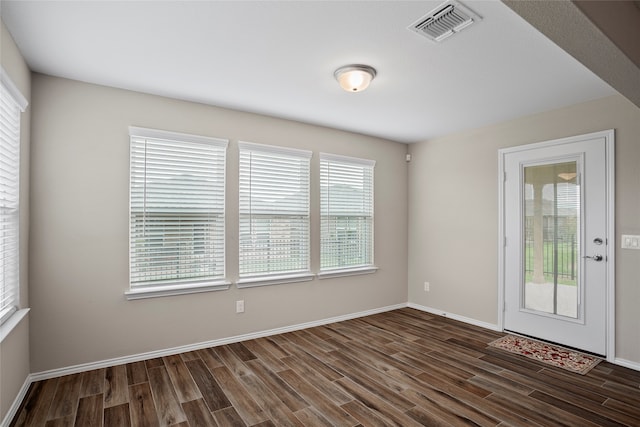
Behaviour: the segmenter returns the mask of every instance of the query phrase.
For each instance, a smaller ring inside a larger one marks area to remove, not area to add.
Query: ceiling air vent
[[[410,26],[409,29],[435,42],[440,42],[454,34],[459,32],[482,18],[460,3],[455,1],[447,1],[433,10]]]

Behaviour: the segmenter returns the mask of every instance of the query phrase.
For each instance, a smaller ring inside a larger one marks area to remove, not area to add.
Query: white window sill
[[[11,332],[21,321],[27,314],[30,310],[30,308],[27,308],[18,310],[11,315],[5,322],[0,325],[0,343],[4,341],[4,340]]]
[[[309,272],[288,274],[265,276],[240,278],[236,283],[237,287],[241,289],[253,287],[300,282],[309,281],[313,280],[315,274]]]
[[[132,300],[180,295],[216,291],[229,289],[231,282],[225,281],[215,281],[213,282],[186,284],[180,284],[156,286],[149,286],[131,289],[125,292],[125,296],[127,300]]]
[[[365,266],[367,267],[362,267],[339,269],[321,271],[317,275],[319,279],[326,279],[340,277],[356,275],[370,274],[375,273],[379,268],[375,266]]]

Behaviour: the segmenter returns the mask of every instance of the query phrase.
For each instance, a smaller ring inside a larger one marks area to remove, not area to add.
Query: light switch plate
[[[622,243],[621,245],[622,249],[631,249],[640,250],[640,235],[622,235]]]

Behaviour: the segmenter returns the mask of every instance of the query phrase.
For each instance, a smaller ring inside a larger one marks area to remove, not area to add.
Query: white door
[[[612,176],[613,131],[598,133],[501,150],[501,158],[504,171],[502,218],[504,234],[502,255],[504,298],[503,327],[507,330],[602,355],[607,353],[608,303],[613,251],[608,250],[614,241],[610,206],[612,195]]]

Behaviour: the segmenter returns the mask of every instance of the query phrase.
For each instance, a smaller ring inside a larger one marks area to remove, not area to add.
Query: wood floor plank
[[[366,427],[386,427],[396,425],[398,425],[385,417],[381,414],[373,409],[366,406],[358,400],[353,400],[343,405],[341,407],[356,419],[359,420],[362,425]]]
[[[406,415],[402,410],[397,408],[382,398],[349,379],[350,378],[342,378],[336,382],[349,393],[355,397],[367,407],[374,410],[388,419],[400,426],[407,427],[422,425]]]
[[[103,427],[103,394],[95,394],[80,398],[77,411],[77,414],[75,418],[75,425],[79,426],[94,427]]]
[[[213,415],[219,426],[232,427],[246,427],[245,423],[237,412],[233,407],[229,407],[213,412]]]
[[[406,384],[402,384],[394,378],[374,369],[370,369],[356,361],[352,359],[351,364],[347,361],[334,361],[330,362],[330,366],[342,373],[346,377],[350,379],[365,389],[368,390],[401,410],[406,410],[411,408],[416,405],[409,400],[403,397],[400,393],[407,388]]]
[[[303,330],[90,371],[36,382],[31,385],[10,426],[55,427],[157,427],[236,426],[240,427],[321,426],[345,427],[426,425],[432,427],[470,425],[486,427],[527,426],[555,427],[640,426],[640,372],[603,361],[586,375],[579,375],[488,346],[494,340],[504,334],[412,309],[404,308]]]
[[[257,359],[247,362],[257,377],[269,388],[273,390],[278,390],[278,398],[293,412],[295,412],[309,406],[309,403],[302,397],[285,381],[274,372],[268,369],[260,360]]]
[[[552,406],[547,405],[539,400],[529,396],[518,396],[517,399],[499,393],[495,393],[487,397],[487,400],[494,402],[505,408],[517,413],[522,414],[531,420],[542,425],[548,425],[572,427],[574,426],[587,427],[592,427],[597,425],[586,419],[578,417],[573,414]]]
[[[638,419],[633,418],[620,414],[616,414],[617,411],[609,410],[606,415],[602,413],[609,408],[603,407],[597,412],[577,405],[536,390],[530,396],[534,398],[565,411],[576,415],[584,419],[592,421],[602,426],[615,426],[624,425],[632,427],[637,426]],[[610,418],[607,418],[613,414],[618,420]],[[621,417],[626,419],[624,421],[620,421]]]
[[[282,360],[290,366],[287,360],[297,360],[318,373],[330,381],[334,381],[341,378],[343,376],[329,367],[319,359],[293,343],[281,344],[292,356],[292,358],[285,358]]]
[[[157,367],[164,366],[164,362],[162,358],[155,358],[151,359],[145,360],[145,364],[147,369],[151,369],[155,367]]]
[[[201,359],[186,361],[186,365],[202,395],[206,404],[211,412],[233,406],[214,377]]]
[[[312,407],[306,407],[295,412],[294,414],[302,424],[306,427],[333,427],[332,423],[328,420],[320,413]]]
[[[199,355],[198,351],[188,351],[190,352],[181,353],[180,356],[183,360],[185,362],[187,362],[193,360],[200,359],[200,355]]]
[[[529,422],[528,418],[517,413],[513,413],[483,398],[490,395],[490,392],[484,396],[479,395],[479,393],[470,391],[468,387],[463,383],[459,383],[451,380],[445,376],[438,375],[434,375],[430,372],[424,372],[417,377],[426,385],[430,386],[439,391],[455,397],[458,401],[475,408],[488,416],[512,425],[525,425]]]
[[[310,349],[312,348],[315,349],[315,353],[321,354],[336,350],[336,346],[335,348],[330,342],[331,341],[320,340],[313,334],[306,330],[298,330],[291,333],[291,336],[300,339],[299,343],[305,348]]]
[[[255,374],[248,374],[239,379],[245,387],[249,391],[256,401],[263,409],[266,414],[268,414],[270,420],[279,426],[288,427],[303,427],[303,424],[298,420],[290,409],[278,398],[276,390],[270,390]]]
[[[627,415],[640,421],[640,406],[627,404],[614,399],[608,399],[602,404],[617,411]]]
[[[233,343],[228,345],[229,349],[235,353],[243,362],[256,359],[256,356],[241,342]]]
[[[200,358],[211,371],[216,368],[224,366],[224,364],[219,358],[217,354],[210,347],[205,349],[201,349],[197,351],[200,357]]]
[[[421,371],[408,365],[385,353],[377,349],[369,347],[358,342],[353,341],[341,346],[338,350],[347,354],[357,355],[357,358],[364,363],[369,364],[376,369],[383,371],[387,371],[395,369],[403,369],[408,371],[412,375],[418,375]]]
[[[247,425],[253,425],[267,420],[269,418],[261,406],[256,402],[246,389],[226,366],[214,369],[213,373],[219,384],[224,391],[226,396],[232,403],[234,408],[238,413]]]
[[[176,393],[176,391],[165,366],[148,369],[149,384],[157,412],[158,417],[161,427],[171,426],[181,422],[186,421],[186,416],[183,411]]]
[[[57,388],[59,378],[55,378],[37,382],[31,385],[19,412],[16,415],[11,425],[12,427],[17,426],[41,426],[45,424],[54,395]]]
[[[146,365],[144,361],[139,361],[126,364],[126,368],[128,384],[131,385],[149,381],[148,380]]]
[[[52,420],[59,418],[69,417],[74,418],[76,413],[80,392],[82,374],[74,374],[61,377],[58,382],[55,394],[52,400],[50,410],[47,419]]]
[[[388,334],[396,337],[394,341],[398,341],[400,339],[407,341],[414,341],[421,337],[420,335],[414,334],[405,330],[404,328],[393,328],[387,323],[382,319],[376,316],[368,316],[362,320],[371,325],[376,327]]]
[[[433,415],[438,419],[453,425],[468,424],[486,427],[493,427],[498,425],[500,421],[487,415],[476,409],[457,400],[453,397],[440,391],[423,385],[413,386],[404,391],[403,395],[414,402],[418,408]]]
[[[216,427],[218,425],[203,399],[199,399],[188,402],[181,403],[187,417],[189,426],[192,427]]]
[[[341,388],[337,387],[334,382],[331,381],[300,359],[291,356],[286,358],[282,359],[287,365],[292,370],[305,379],[310,382],[326,396],[339,406],[350,401],[353,400],[353,397],[344,392]],[[341,374],[338,378],[342,378]]]
[[[261,344],[259,340],[251,340],[244,343],[247,348],[254,354],[273,371],[276,372],[288,369],[287,365],[265,348]]]
[[[129,391],[125,364],[106,368],[105,375],[104,400],[104,406],[107,407],[119,405],[129,401],[128,391]]]
[[[154,403],[149,383],[141,383],[129,386],[129,394],[131,398],[129,403],[130,407],[131,425],[137,427],[160,427],[159,421],[157,415],[158,411]]]
[[[49,420],[43,425],[46,427],[73,427],[74,425],[74,417],[71,415],[69,415],[64,417]]]
[[[180,355],[171,355],[163,358],[166,369],[173,384],[177,395],[181,403],[202,398],[202,395],[191,376],[187,367]]]
[[[405,414],[422,426],[439,427],[448,427],[452,425],[448,422],[430,412],[418,407],[415,407],[405,412]]]
[[[273,336],[269,337],[259,338],[256,341],[263,347],[271,353],[277,358],[283,358],[291,355],[284,350],[273,340]]]
[[[252,374],[251,370],[247,366],[228,346],[225,345],[215,348],[215,352],[222,361],[226,367],[228,367],[235,376],[240,378],[246,375],[250,375]]]
[[[97,369],[82,373],[81,386],[79,397],[83,397],[98,394],[102,394],[104,391],[105,381],[105,377],[106,369]]]
[[[110,407],[104,409],[104,427],[131,427],[131,421],[129,407],[129,403],[119,405]]]
[[[319,389],[315,387],[313,381],[309,382],[307,381],[290,369],[278,373],[282,378],[302,396],[313,404],[335,427],[350,427],[357,424],[356,420],[347,412],[342,409]]]

